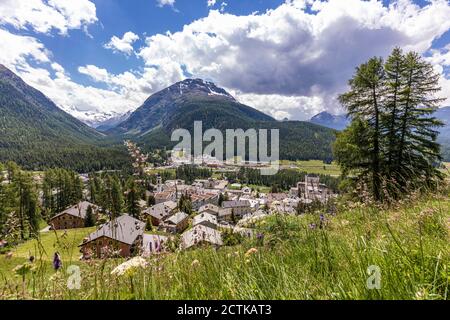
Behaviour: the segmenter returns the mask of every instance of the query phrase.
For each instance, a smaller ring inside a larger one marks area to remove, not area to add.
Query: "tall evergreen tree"
[[[123,206],[123,198],[122,189],[119,181],[117,177],[115,175],[112,179],[111,184],[111,211],[115,218],[121,214]]]
[[[416,53],[412,52],[404,54],[399,48],[395,48],[384,64],[380,58],[373,58],[356,69],[356,73],[350,81],[350,91],[340,96],[340,100],[352,119],[352,124],[339,135],[334,145],[335,158],[341,166],[345,175],[352,172],[359,182],[370,182],[372,195],[377,200],[381,200],[381,178],[387,183],[387,193],[396,196],[408,191],[408,186],[424,186],[433,185],[435,178],[443,178],[434,165],[440,160],[439,145],[436,141],[438,127],[442,125],[433,115],[442,99],[435,97],[440,89],[438,85],[439,75],[433,71],[433,67]]]
[[[383,96],[385,87],[384,84],[384,70],[382,58],[372,58],[367,62],[358,67],[354,76],[349,82],[350,87],[350,91],[344,94],[339,97],[340,102],[345,106],[348,111],[348,115],[353,118],[358,118],[367,122],[369,130],[369,144],[371,156],[370,169],[372,184],[372,189],[375,199],[379,200],[381,196],[380,190],[381,186],[380,173],[381,175],[381,143],[380,139]]]
[[[138,219],[140,215],[139,200],[139,194],[137,186],[135,181],[131,178],[128,183],[127,198],[127,204],[128,214],[137,219]]]

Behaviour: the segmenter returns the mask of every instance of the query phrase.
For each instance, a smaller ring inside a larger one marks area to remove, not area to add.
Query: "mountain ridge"
[[[146,149],[161,148],[171,148],[176,144],[170,140],[171,132],[176,129],[182,128],[193,132],[193,125],[195,121],[202,121],[204,131],[211,128],[220,129],[223,133],[227,129],[280,129],[280,156],[284,159],[319,159],[328,160],[332,159],[331,144],[335,137],[334,130],[312,123],[301,121],[278,121],[264,113],[244,104],[240,103],[231,95],[223,89],[218,87],[214,83],[198,79],[187,79],[176,83],[152,95],[123,122],[105,132],[113,136],[134,140]]]
[[[20,77],[1,64],[0,72],[0,161],[14,160],[26,168],[34,169],[55,166],[63,166],[77,170],[100,169],[104,167],[116,167],[110,157],[117,157],[123,164],[124,154],[117,149],[101,146],[105,142],[106,136],[85,124],[61,109],[41,92],[25,83]]]

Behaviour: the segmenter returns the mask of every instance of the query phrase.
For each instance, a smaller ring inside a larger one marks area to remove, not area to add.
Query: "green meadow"
[[[339,206],[338,211],[335,215],[326,214],[325,221],[320,229],[319,213],[296,216],[272,215],[253,226],[264,236],[263,240],[245,239],[239,244],[215,249],[208,247],[162,254],[146,259],[147,267],[129,269],[123,276],[112,275],[111,271],[125,260],[122,259],[98,260],[86,262],[78,261],[78,245],[90,229],[69,230],[66,234],[60,232],[41,234],[39,245],[35,240],[20,244],[9,259],[4,255],[0,256],[0,298],[7,299],[227,299],[448,299],[450,275],[450,253],[448,249],[450,221],[449,193],[425,198],[413,198],[389,209],[353,203]],[[29,254],[43,252],[47,254],[36,255],[35,268],[23,277],[15,274],[12,270],[15,266],[26,261]],[[74,278],[67,268],[73,264],[80,266],[80,289],[71,289],[67,286]],[[56,250],[61,253],[64,268],[57,272],[52,270],[49,256]]]

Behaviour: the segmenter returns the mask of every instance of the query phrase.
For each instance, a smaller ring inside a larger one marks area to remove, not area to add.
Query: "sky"
[[[305,120],[322,111],[343,113],[335,97],[347,89],[347,82],[357,66],[373,56],[386,57],[395,46],[419,52],[433,65],[440,78],[443,97],[448,99],[442,105],[450,105],[450,0],[417,1],[409,0],[385,1],[341,0],[136,0],[0,0],[0,62],[23,78],[27,83],[43,92],[60,107],[82,120],[101,119],[133,110],[140,106],[148,96],[178,81],[188,78],[200,78],[214,82],[228,91],[241,102],[256,108],[278,119]]]

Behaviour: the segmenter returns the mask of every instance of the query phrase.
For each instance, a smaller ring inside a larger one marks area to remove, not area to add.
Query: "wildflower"
[[[245,254],[246,257],[251,256],[251,255],[256,253],[259,251],[255,248],[250,248]]]
[[[310,223],[308,226],[309,228],[313,230],[314,229],[316,228],[316,224],[314,223]]]
[[[61,267],[62,269],[62,261],[60,256],[58,252],[55,252],[53,260],[53,266],[56,271],[58,271]]]
[[[191,267],[195,267],[199,265],[201,263],[196,259],[192,261],[191,266]]]
[[[139,269],[147,267],[148,264],[146,260],[141,257],[135,257],[121,264],[114,269],[111,273],[111,275],[115,275],[121,277],[119,276],[127,275],[131,276]]]

